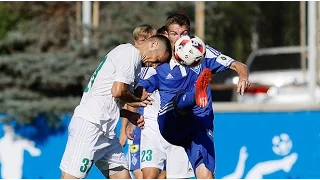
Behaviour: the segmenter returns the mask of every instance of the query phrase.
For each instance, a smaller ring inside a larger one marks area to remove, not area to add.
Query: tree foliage
[[[161,27],[170,13],[181,13],[189,16],[192,24],[191,29],[194,33],[195,12],[194,8],[195,2],[169,1],[148,1],[132,2],[128,1],[108,2],[100,1],[99,27],[95,28],[90,27],[91,37],[90,45],[85,47],[82,43],[82,26],[76,24],[76,2],[58,1],[11,2],[0,2],[0,111],[9,114],[8,122],[12,118],[18,119],[22,123],[31,123],[38,114],[45,114],[51,124],[59,124],[59,116],[63,113],[72,111],[79,102],[82,94],[83,89],[94,70],[104,55],[118,44],[132,42],[132,32],[135,27],[142,24],[150,24],[157,28]],[[296,45],[299,41],[298,30],[299,2],[220,2],[205,1],[205,39],[206,43],[243,62],[251,51],[252,24],[256,23],[259,37],[259,47],[290,45]]]

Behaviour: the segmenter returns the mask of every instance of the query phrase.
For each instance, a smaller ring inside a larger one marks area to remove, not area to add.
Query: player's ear
[[[159,42],[155,40],[153,40],[152,42],[151,40],[150,47],[152,49],[157,48],[159,46]]]
[[[164,36],[168,38],[168,33],[169,32],[165,31]]]

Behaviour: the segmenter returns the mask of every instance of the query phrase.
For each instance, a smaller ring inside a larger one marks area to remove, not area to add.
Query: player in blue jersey
[[[214,117],[212,105],[212,97],[209,85],[213,74],[229,69],[236,71],[239,76],[239,81],[237,91],[242,95],[245,89],[249,87],[248,74],[247,68],[243,63],[236,61],[207,45],[205,59],[201,64],[195,67],[184,67],[177,63],[173,56],[170,62],[157,67],[156,69],[157,73],[153,76],[146,80],[141,80],[137,86],[142,86],[150,93],[159,89],[161,103],[158,118],[159,128],[162,135],[169,143],[184,147],[190,161],[195,172],[196,177],[201,179],[210,178],[214,178],[215,166],[215,157],[213,137],[213,131],[214,127],[213,122]],[[175,43],[181,36],[190,34],[190,23],[189,18],[181,14],[175,14],[168,17],[166,23],[167,34],[173,48]]]
[[[145,128],[141,132],[140,128],[131,126],[127,129],[135,128],[132,134],[128,134],[130,144],[129,153],[129,168],[139,179],[141,170],[144,179],[148,179],[179,178],[187,178],[194,177],[194,173],[185,151],[182,147],[173,145],[169,143],[161,136],[157,120],[157,115],[160,108],[160,98],[159,94],[156,90],[150,97],[154,99],[153,105],[138,109],[139,113],[143,114],[145,122]],[[140,76],[141,79],[146,79],[155,74],[156,70],[153,68],[144,67],[141,71]],[[157,34],[166,35],[166,33],[162,28],[158,29]],[[122,128],[122,132],[126,128],[127,120],[124,119]],[[140,156],[140,162],[137,161],[139,156]],[[140,28],[141,33],[145,31]],[[133,32],[140,32],[136,30]]]

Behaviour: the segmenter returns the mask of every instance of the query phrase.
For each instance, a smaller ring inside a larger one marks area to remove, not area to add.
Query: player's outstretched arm
[[[248,75],[248,70],[246,65],[240,62],[236,61],[235,61],[231,64],[230,69],[231,69],[237,72],[239,79],[237,86],[237,92],[241,95],[243,95],[245,90],[250,86],[250,83],[248,79],[249,73]]]

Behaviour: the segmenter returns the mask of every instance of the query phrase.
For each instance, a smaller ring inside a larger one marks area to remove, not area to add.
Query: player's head
[[[133,32],[133,36],[134,44],[139,44],[150,37],[156,34],[156,29],[150,25],[146,24],[142,24],[144,25],[141,25],[135,28]]]
[[[167,33],[166,28],[167,27],[163,26],[159,28],[156,33],[158,35],[162,35],[167,37]]]
[[[175,43],[181,36],[186,35],[190,33],[190,21],[188,17],[182,14],[173,14],[169,16],[168,17],[166,21],[165,26],[168,36],[169,41],[170,39],[171,45],[173,47]]]
[[[149,67],[157,67],[157,66],[169,61],[171,59],[172,53],[171,45],[169,39],[162,35],[155,35],[147,39],[140,44],[135,45],[136,48],[140,51],[142,59],[143,65]]]

